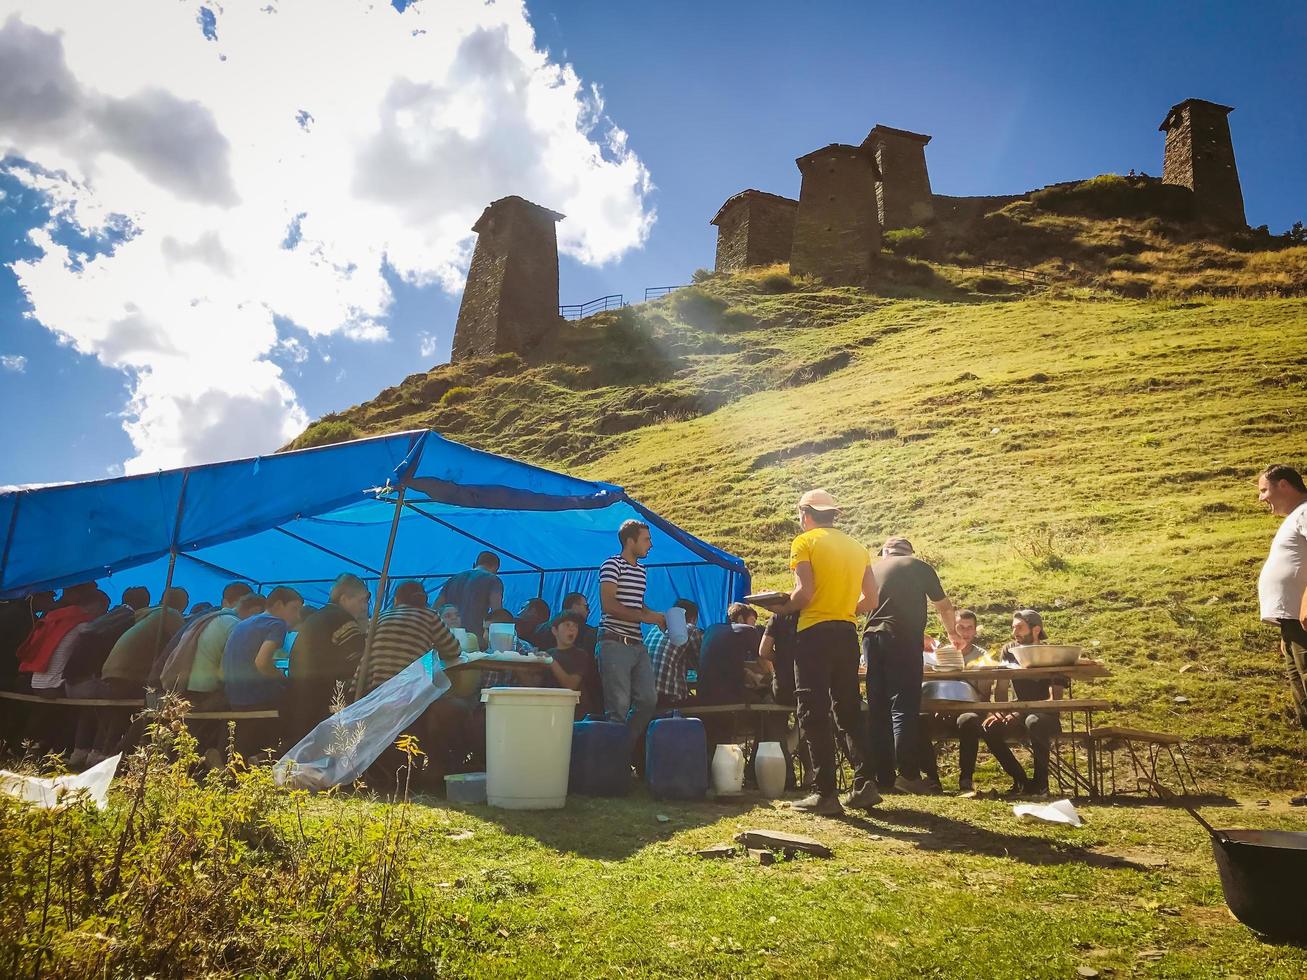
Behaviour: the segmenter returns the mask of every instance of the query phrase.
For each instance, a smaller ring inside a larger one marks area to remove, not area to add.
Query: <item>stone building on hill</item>
[[[491,202],[471,230],[479,234],[455,326],[451,360],[455,362],[466,358],[504,352],[528,350],[559,323],[559,271],[556,226],[565,216],[514,195]]]
[[[1166,136],[1162,179],[1164,183],[1184,186],[1193,191],[1195,212],[1201,217],[1214,222],[1242,227],[1246,225],[1244,205],[1227,116],[1233,108],[1199,99],[1188,99],[1172,107],[1159,128]]]
[[[747,189],[729,198],[721,207],[710,223],[718,228],[714,272],[736,271],[751,267],[786,262],[790,259],[798,201],[754,189]]]
[[[877,124],[862,143],[863,148],[873,153],[880,176],[876,184],[876,199],[880,224],[883,230],[921,226],[932,219],[933,213],[932,194],[924,150],[932,137]]]
[[[802,180],[790,261],[791,273],[814,275],[834,284],[860,285],[867,277],[881,245],[881,229],[877,213],[875,184],[880,176],[872,153],[860,147],[843,144],[832,144],[796,159]]]

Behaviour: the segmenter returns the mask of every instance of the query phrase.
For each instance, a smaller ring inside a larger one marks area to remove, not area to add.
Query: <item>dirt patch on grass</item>
[[[786,388],[800,386],[814,382],[846,367],[853,361],[853,353],[848,350],[841,350],[797,368],[780,381],[778,387]]]
[[[876,429],[860,427],[847,430],[837,435],[821,439],[809,440],[763,454],[755,458],[750,465],[750,469],[757,470],[773,465],[781,461],[801,456],[823,453],[848,446],[857,442],[890,439],[897,435],[897,430],[893,426]]]

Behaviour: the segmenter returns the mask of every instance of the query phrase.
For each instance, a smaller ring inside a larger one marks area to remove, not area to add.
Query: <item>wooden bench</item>
[[[138,711],[148,708],[144,699],[56,698],[24,693],[0,691],[0,700],[51,706],[94,708],[115,708]],[[217,710],[188,712],[185,718],[199,720],[226,720],[277,719],[280,713],[275,709],[223,709]]]
[[[1174,794],[1163,787],[1159,767],[1168,760],[1182,795],[1196,795],[1199,790],[1198,783],[1184,752],[1181,736],[1122,726],[1100,726],[1084,734],[1085,747],[1094,758],[1099,791],[1107,795],[1127,795],[1132,794],[1153,795],[1165,799]],[[1130,772],[1118,785],[1116,759],[1117,751],[1124,751],[1130,764]],[[1127,779],[1133,781],[1133,785],[1125,784]]]

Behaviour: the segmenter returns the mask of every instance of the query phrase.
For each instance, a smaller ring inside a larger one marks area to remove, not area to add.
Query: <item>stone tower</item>
[[[933,218],[932,196],[924,149],[931,140],[929,136],[877,124],[864,141],[861,147],[873,153],[881,177],[876,184],[876,200],[881,227],[885,230],[919,226]]]
[[[748,189],[733,196],[724,203],[710,223],[718,228],[716,255],[714,272],[732,271],[788,261],[792,248],[797,201],[754,189]]]
[[[1227,116],[1233,108],[1198,99],[1189,99],[1172,107],[1159,128],[1166,136],[1162,182],[1188,187],[1194,192],[1195,214],[1211,221],[1241,227],[1246,225],[1244,206]]]
[[[812,274],[834,284],[859,285],[865,280],[880,249],[880,228],[876,206],[875,183],[879,176],[872,154],[859,147],[841,144],[831,144],[795,160],[802,176],[801,192],[796,216],[790,266],[793,274]]]
[[[521,352],[530,348],[559,321],[558,255],[555,223],[565,216],[514,195],[490,203],[472,229],[478,238],[461,303],[453,343],[451,361],[502,352]]]

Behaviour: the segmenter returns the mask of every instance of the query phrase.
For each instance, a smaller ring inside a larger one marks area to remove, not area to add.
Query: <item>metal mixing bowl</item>
[[[936,680],[922,683],[922,699],[926,701],[977,701],[981,700],[978,690],[971,683],[955,680]]]
[[[1020,667],[1054,667],[1074,665],[1080,659],[1082,650],[1081,646],[1042,644],[1015,646],[1011,651]]]

